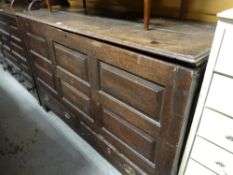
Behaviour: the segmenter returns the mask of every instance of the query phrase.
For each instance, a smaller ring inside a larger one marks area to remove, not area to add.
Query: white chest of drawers
[[[219,19],[211,52],[204,79],[201,91],[191,129],[189,135],[184,154],[179,172],[179,175],[233,175],[233,8],[218,15]]]

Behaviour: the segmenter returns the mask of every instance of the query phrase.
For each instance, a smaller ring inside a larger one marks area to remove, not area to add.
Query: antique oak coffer
[[[65,121],[108,160],[124,174],[135,175],[143,174],[158,175],[171,175],[176,173],[177,168],[187,122],[194,104],[193,99],[197,92],[211,44],[213,28],[208,25],[193,23],[185,23],[168,20],[156,20],[157,29],[145,33],[137,23],[123,21],[58,11],[49,14],[47,10],[40,10],[31,12],[17,13],[18,19],[24,34],[24,39],[41,102],[46,110],[52,110]]]

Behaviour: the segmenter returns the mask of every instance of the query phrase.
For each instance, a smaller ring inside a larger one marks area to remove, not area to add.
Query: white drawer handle
[[[222,168],[226,167],[225,166],[224,163],[220,162],[221,161],[216,161],[215,164]]]
[[[232,142],[233,142],[233,136],[226,136],[226,139]]]

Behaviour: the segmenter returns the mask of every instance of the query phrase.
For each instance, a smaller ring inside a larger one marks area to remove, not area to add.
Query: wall
[[[185,0],[187,1],[187,5],[185,9],[185,18],[188,19],[202,21],[212,22],[216,22],[217,18],[216,17],[216,13],[233,7],[233,0]],[[131,11],[142,12],[143,8],[143,0],[86,0],[87,2],[87,6],[90,8],[108,9],[112,9],[120,11]],[[175,17],[179,17],[180,11],[180,4],[181,4],[180,0],[153,0],[152,14],[158,16]],[[70,0],[71,4],[76,4],[77,2],[80,7],[82,4],[82,0]]]

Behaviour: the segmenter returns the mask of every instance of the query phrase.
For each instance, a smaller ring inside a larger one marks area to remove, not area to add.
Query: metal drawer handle
[[[70,114],[66,112],[65,111],[64,115],[66,119],[70,120],[71,118]]]
[[[123,167],[125,171],[128,175],[136,175],[135,170],[133,168],[126,164],[123,164]]]
[[[107,148],[107,153],[109,154],[113,153],[112,152],[110,148]]]
[[[225,138],[230,141],[233,142],[233,136],[226,136]]]
[[[225,166],[224,163],[220,161],[216,161],[215,164],[222,168],[226,167]]]

